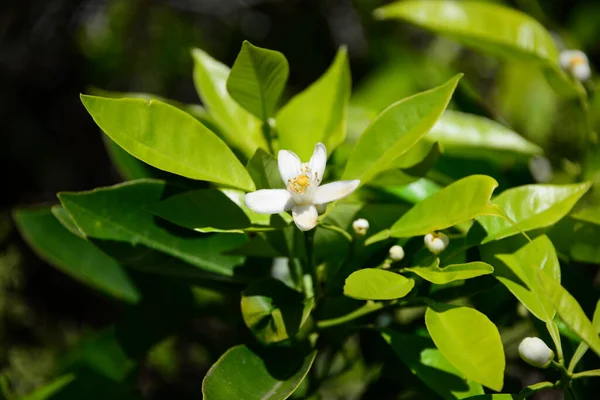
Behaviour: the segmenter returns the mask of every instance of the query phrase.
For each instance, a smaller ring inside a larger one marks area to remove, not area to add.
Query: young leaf
[[[346,48],[340,48],[332,64],[325,74],[305,90],[294,97],[280,110],[276,118],[276,128],[279,135],[281,149],[294,151],[303,160],[309,159],[317,142],[323,142],[330,154],[345,139],[347,110],[350,93],[351,81]]]
[[[556,185],[548,185],[536,184],[522,186],[506,190],[493,199],[493,203],[500,207],[507,215],[524,232],[553,225],[566,215],[591,186],[591,183],[582,183],[580,184]],[[486,243],[520,233],[509,221],[500,218],[482,217],[477,220],[488,233],[482,243]]]
[[[405,269],[416,274],[427,281],[437,284],[446,284],[458,280],[468,279],[484,275],[493,273],[494,269],[491,265],[483,262],[473,262],[462,264],[455,264],[446,266],[442,268],[439,267],[439,258],[436,258],[433,265],[425,267],[414,267]]]
[[[391,330],[385,330],[380,333],[385,341],[390,344],[395,353],[410,370],[430,388],[443,398],[448,400],[469,398],[472,396],[485,393],[482,386],[474,381],[465,379],[464,375],[456,369],[428,339],[421,337],[395,332]]]
[[[272,278],[268,278],[254,283],[247,287],[242,294],[241,305],[242,316],[246,325],[260,341],[267,344],[280,342],[292,338],[309,316],[313,303],[312,299],[305,300],[304,295],[290,288],[280,281]]]
[[[553,279],[545,273],[539,273],[537,276],[541,286],[561,318],[570,329],[575,333],[598,355],[600,355],[600,339],[597,330],[587,317],[579,304],[575,298],[561,286],[561,284]]]
[[[553,244],[547,236],[541,235],[531,241],[519,236],[486,245],[481,248],[482,258],[495,266],[494,275],[533,315],[544,322],[549,323],[553,320],[556,311],[538,282],[537,275],[538,271],[542,271],[552,279],[560,283],[560,265]]]
[[[505,363],[505,356],[500,335],[495,325],[483,314],[472,308],[436,304],[433,308],[429,307],[425,315],[425,321],[427,329],[437,347],[448,361],[469,379],[479,383],[496,391],[500,391],[503,386]]]
[[[81,100],[86,108],[100,128],[121,147],[134,156],[156,168],[192,179],[204,180],[251,191],[255,189],[254,183],[243,166],[226,144],[207,128],[190,115],[172,106],[153,100],[147,102],[142,99],[113,99],[82,95]]]
[[[391,300],[400,298],[405,296],[411,291],[414,286],[414,280],[392,272],[379,269],[363,269],[354,272],[347,278],[344,287],[344,294],[349,297],[364,300]]]
[[[216,60],[200,49],[192,49],[192,55],[194,62],[194,83],[199,96],[220,129],[225,141],[249,158],[253,155],[257,148],[261,147],[267,149],[268,145],[261,130],[261,121],[256,118],[239,105],[230,95],[227,90],[227,81],[230,71],[228,67]]]
[[[568,370],[572,372],[577,364],[585,354],[589,348],[589,347],[585,342],[581,342],[574,353],[570,361]],[[600,299],[596,305],[595,310],[593,315],[592,324],[597,334],[600,334]]]
[[[176,230],[176,226],[169,226],[165,223],[159,224],[154,216],[145,209],[166,197],[169,189],[164,182],[155,180],[138,180],[117,185],[78,193],[63,192],[58,195],[63,206],[72,217],[75,223],[88,239],[95,240],[99,244],[109,244],[113,242],[123,242],[138,246],[142,245],[185,261],[203,270],[227,276],[233,276],[235,268],[243,263],[243,258],[223,255],[224,252],[240,246],[248,239],[242,234],[222,234],[216,235],[204,234],[188,231],[184,233]]]
[[[140,293],[130,278],[122,265],[98,249],[91,243],[75,235],[65,228],[54,216],[48,207],[26,209],[18,209],[14,211],[13,216],[20,233],[38,256],[66,274],[100,291],[118,299],[134,304],[140,300]]]
[[[227,80],[227,89],[230,95],[242,106],[264,122],[274,115],[278,101],[285,87],[289,72],[288,62],[283,54],[276,51],[264,49],[253,45],[247,41],[243,41],[241,50],[236,59]]]
[[[495,210],[490,205],[490,200],[492,193],[498,184],[493,178],[483,175],[473,175],[457,181],[428,197],[414,206],[388,229],[371,236],[365,243],[369,244],[392,237],[409,237],[427,234],[431,232],[447,228],[483,215],[497,215]]]
[[[351,154],[344,172],[343,179],[360,179],[362,184],[367,183],[382,171],[390,168],[393,162],[409,150],[431,129],[446,107],[462,75],[457,75],[441,86],[412,96],[393,104],[379,114],[359,138]]]
[[[496,122],[483,117],[450,110],[446,110],[433,127],[427,134],[425,138],[442,144],[446,153],[459,157],[478,158],[488,158],[494,161],[500,156],[507,153],[514,153],[529,156],[544,152],[540,147],[528,141],[510,129]]]
[[[275,350],[268,354],[261,356],[244,345],[238,345],[225,352],[206,374],[202,384],[202,393],[205,400],[230,400],[234,399],[257,400],[283,400],[288,398],[297,388],[303,380],[310,369],[316,356],[316,351],[299,360],[297,354],[290,355],[288,350],[284,349]]]

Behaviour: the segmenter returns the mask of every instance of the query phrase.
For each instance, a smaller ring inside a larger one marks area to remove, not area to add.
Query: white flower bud
[[[399,261],[403,259],[405,254],[403,248],[399,245],[393,245],[389,250],[389,257],[394,261]]]
[[[352,225],[354,231],[357,235],[362,236],[366,235],[367,232],[369,228],[369,222],[365,219],[361,218],[356,220],[355,220]]]
[[[518,349],[519,353],[522,359],[531,365],[540,368],[546,368],[550,363],[554,357],[554,353],[539,337],[527,337],[520,342]]]
[[[424,239],[424,243],[427,248],[434,254],[438,254],[445,250],[449,243],[449,237],[443,233],[439,232],[435,233],[436,232],[425,235]]]
[[[559,62],[562,68],[570,73],[577,79],[581,81],[589,79],[591,75],[591,71],[588,59],[585,53],[579,50],[566,50],[561,52],[559,58]]]

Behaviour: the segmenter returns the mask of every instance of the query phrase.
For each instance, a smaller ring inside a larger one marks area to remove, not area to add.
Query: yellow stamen
[[[569,63],[571,67],[577,67],[575,66],[586,64],[586,61],[584,57],[580,56],[576,56],[572,57]]]
[[[301,174],[294,178],[288,180],[288,190],[289,190],[295,193],[300,194],[304,193],[311,185],[309,176],[305,174]]]

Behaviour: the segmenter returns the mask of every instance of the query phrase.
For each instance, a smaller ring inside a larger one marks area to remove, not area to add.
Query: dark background
[[[189,49],[195,46],[206,50],[217,59],[231,66],[244,38],[256,45],[282,51],[289,60],[291,69],[287,96],[304,88],[326,69],[340,44],[348,45],[355,86],[378,65],[394,56],[388,45],[404,46],[417,53],[430,35],[401,24],[374,21],[369,13],[385,1],[349,0],[245,0],[87,0],[4,0],[0,6],[0,168],[2,181],[0,201],[0,375],[9,379],[13,392],[25,394],[55,375],[58,355],[86,332],[108,325],[116,318],[112,303],[42,262],[25,245],[14,228],[9,214],[14,206],[56,202],[56,191],[81,190],[117,183],[121,179],[111,165],[101,140],[101,134],[81,104],[78,96],[94,87],[115,91],[136,91],[152,93],[189,103],[199,102],[191,80],[192,64]],[[550,29],[568,30],[594,62],[600,54],[599,26],[600,6],[595,0],[515,1],[504,3],[533,15]]]

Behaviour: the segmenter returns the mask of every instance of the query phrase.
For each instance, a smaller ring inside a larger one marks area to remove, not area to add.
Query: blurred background
[[[0,383],[4,397],[17,398],[56,378],[61,354],[81,342],[87,334],[104,329],[122,316],[113,302],[37,259],[15,230],[10,213],[14,206],[56,202],[56,192],[82,190],[113,184],[122,180],[110,163],[100,132],[81,104],[78,95],[98,88],[111,91],[152,93],[187,103],[199,103],[192,81],[191,47],[199,47],[231,66],[244,38],[256,45],[282,51],[291,65],[287,97],[305,88],[325,71],[340,45],[348,46],[355,92],[352,105],[376,111],[403,97],[442,84],[455,70],[467,73],[454,99],[454,107],[501,121],[546,149],[549,164],[554,169],[553,182],[568,181],[570,175],[577,174],[584,145],[571,140],[574,126],[560,123],[569,112],[536,69],[515,63],[504,63],[468,50],[450,41],[397,21],[374,21],[370,12],[387,1],[361,0],[3,0],[0,7],[0,163],[2,182],[0,201]],[[240,333],[225,327],[223,319],[199,314],[181,337],[163,341],[148,356],[137,382],[145,398],[197,398],[202,376],[221,352],[239,340]],[[515,0],[498,2],[530,14],[555,34],[560,47],[584,49],[594,66],[600,58],[600,3],[595,0]],[[483,163],[457,174],[478,172],[494,174],[501,183],[519,184],[551,179],[533,176],[528,166],[500,172]],[[242,332],[236,300],[223,306]],[[581,301],[589,307],[597,300],[592,297]]]

